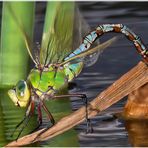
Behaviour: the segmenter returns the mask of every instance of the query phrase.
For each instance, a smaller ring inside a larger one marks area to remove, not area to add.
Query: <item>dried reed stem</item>
[[[99,112],[104,110],[123,98],[133,91],[137,89],[141,86],[148,82],[148,69],[147,65],[142,62],[139,62],[137,65],[128,72],[121,77],[121,78],[116,81],[109,87],[101,93],[91,102],[90,101],[90,106],[88,107],[88,111],[89,117],[93,117],[97,115]],[[21,138],[8,144],[7,147],[10,146],[21,146],[26,145],[32,143],[36,141],[43,141],[54,137],[68,130],[76,125],[77,125],[85,120],[85,116],[86,110],[85,112],[85,107],[81,107],[80,109],[67,116],[63,118],[59,121],[52,127],[38,137],[37,136],[43,129]],[[33,139],[37,138],[36,139],[36,140]]]

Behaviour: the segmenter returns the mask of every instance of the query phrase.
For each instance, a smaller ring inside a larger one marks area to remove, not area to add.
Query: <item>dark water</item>
[[[93,98],[99,93],[106,88],[135,65],[137,64],[140,58],[135,49],[133,45],[127,39],[123,37],[116,43],[106,50],[101,54],[99,59],[96,64],[91,67],[84,69],[83,73],[76,79],[77,87],[77,91],[82,93],[86,93],[91,100]],[[94,129],[94,133],[87,135],[83,131],[85,123],[78,126],[77,128],[80,133],[79,136],[81,146],[129,146],[133,145],[140,146],[148,146],[148,143],[144,143],[148,131],[144,128],[146,132],[140,132],[132,130],[137,128],[139,130],[146,126],[141,125],[137,123],[127,123],[122,120],[118,119],[113,119],[112,116],[113,113],[123,108],[126,101],[126,97],[124,99],[114,105],[99,115],[92,119]],[[147,10],[148,3],[136,2],[81,2],[79,6],[84,17],[93,29],[95,27],[99,24],[108,23],[121,23],[126,25],[139,35],[146,45],[148,43],[147,39],[148,29],[148,22],[147,18],[148,14],[148,8]],[[73,102],[73,108],[79,108],[77,102]],[[111,34],[105,35],[101,38],[103,40],[109,37],[110,35]]]
[[[99,59],[96,64],[83,70],[79,77],[74,81],[77,85],[69,92],[79,92],[87,94],[89,100],[93,99],[95,96],[105,89],[121,76],[139,62],[140,57],[137,53],[132,44],[127,39],[123,37],[116,43],[110,47],[101,54]],[[147,30],[148,22],[147,20],[148,16],[148,2],[77,2],[78,5],[82,14],[86,20],[92,28],[96,27],[98,24],[109,23],[122,23],[126,25],[139,35],[146,44],[148,43],[147,39],[148,29]],[[86,123],[83,123],[77,126],[76,129],[79,134],[79,138],[80,146],[88,147],[91,146],[128,146],[135,145],[135,140],[132,140],[136,137],[140,138],[138,139],[144,138],[140,141],[145,141],[146,136],[141,134],[137,135],[136,130],[133,136],[130,131],[130,127],[136,127],[139,129],[142,127],[147,128],[147,123],[143,122],[142,126],[139,122],[133,123],[132,122],[128,123],[120,119],[113,118],[113,114],[118,111],[122,109],[126,101],[126,97],[122,100],[92,119],[92,124],[94,129],[94,133],[85,135]],[[0,110],[4,110],[0,115],[0,125],[5,124],[7,129],[5,134],[3,135],[0,134],[0,140],[1,146],[5,143],[12,139],[6,139],[2,137],[7,137],[10,132],[11,128],[15,126],[17,122],[20,117],[16,112],[21,110],[16,110],[3,102],[1,106],[0,105]],[[83,105],[82,101],[78,99],[71,98],[71,102],[73,110],[80,108],[81,105]],[[38,11],[38,26],[42,25],[42,13],[44,13],[44,7],[41,7],[42,3],[38,3],[39,10]],[[111,35],[109,34],[102,37],[101,41],[108,39]],[[10,123],[7,122],[6,118],[11,118],[12,122]],[[45,146],[45,143],[41,143],[34,146]],[[6,97],[6,94],[2,95],[2,92],[0,98]],[[6,130],[1,126],[0,127],[0,131]],[[9,112],[9,116],[5,116],[6,112]],[[24,113],[24,110],[20,111]],[[128,129],[129,131],[125,130]],[[9,105],[12,106],[12,104]]]

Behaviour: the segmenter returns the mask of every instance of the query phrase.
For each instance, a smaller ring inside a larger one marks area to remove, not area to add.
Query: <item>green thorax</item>
[[[32,87],[38,90],[37,93],[39,95],[43,94],[41,93],[46,93],[50,94],[50,92],[53,93],[53,90],[56,92],[60,91],[62,88],[67,87],[69,81],[73,80],[73,78],[77,76],[81,70],[83,66],[82,67],[82,63],[79,63],[75,64],[70,64],[66,66],[62,67],[55,68],[54,66],[50,66],[49,68],[44,68],[42,72],[38,69],[36,68],[32,69],[28,77],[28,80]],[[51,87],[52,89],[50,89]]]
[[[31,84],[33,88],[37,89],[42,92],[46,92],[50,89],[48,88],[54,88],[52,89],[56,91],[59,90],[64,87],[68,84],[67,76],[66,76],[63,68],[60,68],[56,69],[52,67],[49,68],[45,68],[42,72],[38,69],[35,68],[31,70],[30,75],[29,73],[28,79]]]

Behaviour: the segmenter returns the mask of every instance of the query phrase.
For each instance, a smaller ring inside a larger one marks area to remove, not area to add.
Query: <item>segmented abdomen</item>
[[[79,75],[79,74],[81,71],[83,67],[83,62],[77,62],[79,63],[72,64],[64,65],[64,71],[65,73],[68,78],[68,80],[69,82]]]
[[[140,38],[141,37],[139,37],[133,32],[128,28],[125,26],[121,24],[102,24],[104,25],[100,25],[96,28],[97,29],[91,32],[87,35],[85,37],[81,45],[75,50],[67,57],[63,60],[66,60],[86,50],[88,50],[95,40],[101,36],[102,35],[108,32],[115,32],[124,34],[129,40],[133,42],[139,54],[142,55],[143,58],[146,64],[148,64],[148,50],[143,43]]]

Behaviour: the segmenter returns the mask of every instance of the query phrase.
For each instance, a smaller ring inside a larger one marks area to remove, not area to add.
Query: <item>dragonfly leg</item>
[[[39,136],[50,128],[55,124],[55,121],[52,115],[46,106],[43,100],[42,102],[42,106],[44,110],[47,114],[48,117],[52,124],[53,125],[49,125],[42,131],[41,131],[33,141],[35,141]]]
[[[49,119],[54,126],[55,122],[55,121],[52,115],[46,106],[43,100],[42,102],[42,106],[45,112],[46,112]]]
[[[54,96],[53,99],[56,99],[66,97],[78,97],[82,99],[84,103],[86,110],[86,115],[87,129],[86,133],[92,133],[93,131],[93,130],[90,119],[88,117],[88,104],[89,104],[87,96],[84,94],[66,94],[68,95],[64,95]]]
[[[54,97],[51,99],[60,99],[66,97],[80,97],[83,101],[85,105],[86,109],[86,117],[87,125],[87,129],[86,133],[92,133],[93,131],[93,130],[90,119],[88,117],[88,109],[87,111],[88,105],[88,100],[86,95],[84,94],[67,94],[65,95],[52,96]],[[47,114],[50,120],[53,125],[51,126],[47,126],[46,129],[45,129],[37,135],[37,137],[33,140],[35,141],[39,136],[50,128],[55,124],[55,121],[52,115],[47,108],[43,100],[42,102],[42,106],[44,110]]]
[[[15,127],[11,135],[10,136],[10,137],[14,137],[13,136],[17,128],[26,120],[27,116],[24,116],[24,117]]]
[[[19,128],[22,123],[23,125],[16,139],[17,140],[26,126],[28,125],[29,120],[32,115],[34,111],[34,101],[31,101],[29,104],[24,117],[22,121],[17,125],[16,126],[14,130],[11,135],[11,137],[12,137],[17,129],[18,128]]]
[[[17,142],[17,140],[26,126],[28,125],[29,121],[29,120],[31,117],[31,115],[30,115],[26,118],[25,122],[22,127],[16,139]]]
[[[84,94],[82,94],[82,99],[84,103],[86,111],[86,117],[87,125],[87,129],[86,133],[92,133],[93,132],[93,128],[91,122],[91,121],[88,117],[88,104],[89,104],[87,96]]]
[[[30,134],[39,129],[39,128],[42,124],[42,116],[41,107],[41,103],[39,103],[37,107],[38,115],[38,123],[37,127],[34,128],[29,134]]]

